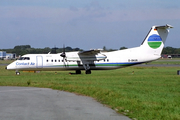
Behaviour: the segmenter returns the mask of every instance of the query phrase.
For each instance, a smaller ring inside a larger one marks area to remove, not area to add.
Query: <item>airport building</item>
[[[0,59],[15,59],[16,58],[16,54],[14,53],[6,53],[6,51],[0,51]]]
[[[0,51],[0,59],[2,59],[6,58],[6,51]]]
[[[16,58],[16,54],[14,53],[6,53],[6,59],[12,59]]]

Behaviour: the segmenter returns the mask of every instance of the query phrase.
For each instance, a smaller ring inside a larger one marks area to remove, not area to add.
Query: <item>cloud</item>
[[[95,19],[99,21],[109,22],[126,21],[139,21],[156,20],[171,20],[176,19],[174,20],[180,19],[179,13],[180,15],[180,10],[176,9],[167,10],[165,9],[154,9],[152,10],[142,10],[144,11],[138,10],[132,10],[126,11],[120,10],[116,10],[109,12],[110,11],[105,12],[106,14],[106,16],[99,18]]]
[[[151,9],[140,10],[142,9],[124,10],[114,10],[106,9],[101,7],[98,2],[94,1],[88,6],[84,8],[79,8],[71,6],[70,8],[55,8],[47,7],[27,6],[26,7],[20,6],[7,6],[3,7],[3,6],[0,8],[1,14],[0,18],[15,18],[20,19],[24,18],[35,19],[39,19],[49,20],[49,22],[69,22],[75,20],[83,21],[104,22],[111,22],[130,21],[134,21],[155,20],[160,20],[165,19],[169,20],[176,19],[180,19],[180,9],[165,9],[161,8]]]

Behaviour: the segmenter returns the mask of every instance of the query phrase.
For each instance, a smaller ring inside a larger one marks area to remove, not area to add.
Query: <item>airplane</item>
[[[64,49],[62,53],[52,54],[28,54],[24,55],[17,60],[13,62],[6,67],[7,70],[15,70],[17,75],[21,74],[20,73],[19,71],[53,71],[76,70],[76,74],[81,74],[81,70],[85,70],[86,75],[87,74],[91,74],[91,70],[108,70],[122,68],[134,65],[150,62],[158,59],[161,57],[161,53],[163,49],[164,45],[165,42],[169,32],[169,28],[173,28],[173,26],[166,24],[167,25],[159,26],[152,26],[149,32],[140,46],[128,49],[120,50],[109,52],[103,52],[100,50],[96,49],[84,51],[67,52],[66,53]]]

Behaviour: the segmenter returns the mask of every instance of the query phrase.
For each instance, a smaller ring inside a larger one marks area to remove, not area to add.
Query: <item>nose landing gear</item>
[[[16,71],[16,75],[20,75],[20,73],[17,69]]]

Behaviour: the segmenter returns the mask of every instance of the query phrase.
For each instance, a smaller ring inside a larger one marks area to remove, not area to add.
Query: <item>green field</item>
[[[92,71],[92,75],[87,75],[82,71],[83,74],[79,75],[69,75],[67,71],[58,71],[57,73],[50,71],[51,72],[29,73],[23,73],[22,71],[20,76],[16,76],[14,71],[10,71],[4,70],[5,66],[0,65],[0,86],[26,86],[37,87],[50,88],[60,90],[68,91],[83,95],[90,96],[94,98],[98,101],[110,107],[118,112],[130,117],[131,118],[141,120],[155,120],[153,119],[162,120],[176,120],[180,119],[180,75],[177,75],[177,70],[180,70],[180,67],[139,67],[137,66],[120,69],[115,70],[99,71]],[[5,63],[0,62],[1,64]]]
[[[153,64],[166,65],[180,65],[180,58],[175,58],[171,59],[161,59],[148,63],[149,64]]]

